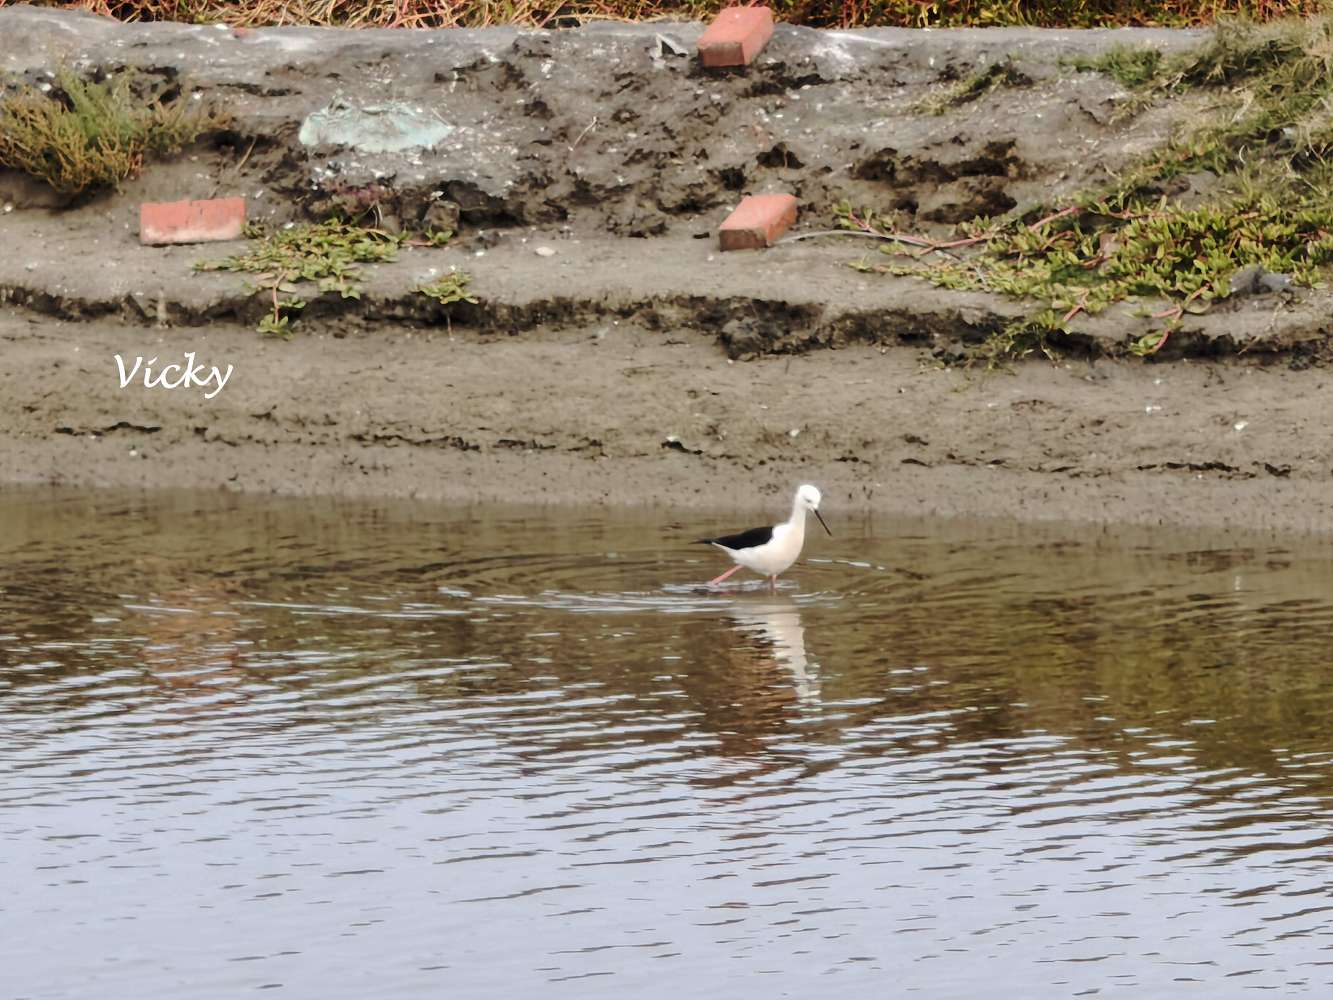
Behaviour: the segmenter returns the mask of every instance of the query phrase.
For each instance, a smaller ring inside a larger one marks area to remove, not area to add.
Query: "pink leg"
[[[777,576],[775,575],[770,577],[770,593],[776,593],[777,587]]]
[[[720,583],[742,568],[739,564],[733,567],[712,580],[709,581],[707,585],[712,586]]]

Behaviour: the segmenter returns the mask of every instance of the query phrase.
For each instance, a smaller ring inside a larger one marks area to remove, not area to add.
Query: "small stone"
[[[1229,283],[1229,293],[1234,296],[1255,295],[1276,293],[1288,290],[1291,284],[1291,277],[1286,274],[1269,272],[1260,265],[1256,264],[1237,270],[1232,276]]]
[[[1259,278],[1258,285],[1261,292],[1274,293],[1289,290],[1291,283],[1291,277],[1286,274],[1265,271]]]
[[[655,34],[656,51],[655,55],[659,58],[666,55],[679,56],[688,56],[688,49],[676,39],[664,34]]]
[[[556,251],[552,248],[548,246],[537,246],[534,251],[538,256],[545,257],[551,257],[555,255]]]
[[[1233,273],[1229,282],[1229,294],[1234,295],[1248,295],[1254,293],[1260,277],[1264,272],[1263,268],[1256,264],[1238,270]]]

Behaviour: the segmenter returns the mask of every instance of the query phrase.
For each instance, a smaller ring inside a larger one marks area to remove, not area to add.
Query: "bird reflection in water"
[[[237,595],[224,583],[166,565],[140,565],[141,579],[150,584],[149,595],[126,602],[120,609],[126,628],[143,638],[138,654],[145,678],[150,679],[161,692],[182,695],[209,695],[214,701],[222,699],[224,690],[231,697],[240,697],[245,675],[240,663],[241,645],[249,645],[241,636],[242,623],[232,604]]]
[[[805,632],[798,606],[791,600],[776,600],[767,597],[757,600],[739,600],[728,609],[742,631],[751,633],[764,640],[771,652],[773,661],[789,674],[798,701],[802,703],[818,702],[820,694],[818,666],[808,660],[805,645]]]
[[[716,751],[727,757],[755,757],[770,761],[760,771],[779,765],[775,748],[786,743],[801,716],[819,702],[820,688],[817,665],[811,662],[806,650],[805,633],[798,606],[789,600],[757,595],[752,599],[741,596],[726,606],[721,619],[700,620],[687,631],[698,666],[680,675],[680,682],[698,715],[698,724],[717,738]],[[721,781],[728,784],[738,776]]]

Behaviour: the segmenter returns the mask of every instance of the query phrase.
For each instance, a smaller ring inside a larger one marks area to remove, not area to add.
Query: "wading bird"
[[[804,543],[806,511],[813,512],[827,533],[832,535],[818,511],[822,496],[814,485],[804,484],[796,491],[790,516],[787,521],[774,526],[754,528],[731,535],[697,540],[701,544],[710,544],[727,553],[738,564],[709,582],[709,587],[720,583],[742,568],[747,568],[769,578],[771,589],[776,590],[777,576],[790,567],[800,555]]]

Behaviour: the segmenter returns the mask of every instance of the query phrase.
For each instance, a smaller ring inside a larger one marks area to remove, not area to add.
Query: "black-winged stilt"
[[[731,535],[697,540],[701,544],[711,544],[727,553],[738,564],[709,582],[709,586],[719,584],[741,568],[747,568],[769,578],[771,587],[775,591],[777,577],[794,563],[802,550],[805,531],[805,515],[807,511],[813,512],[827,533],[831,533],[818,511],[821,500],[820,491],[812,485],[806,484],[799,487],[794,498],[791,514],[787,521],[774,526],[754,528]]]

